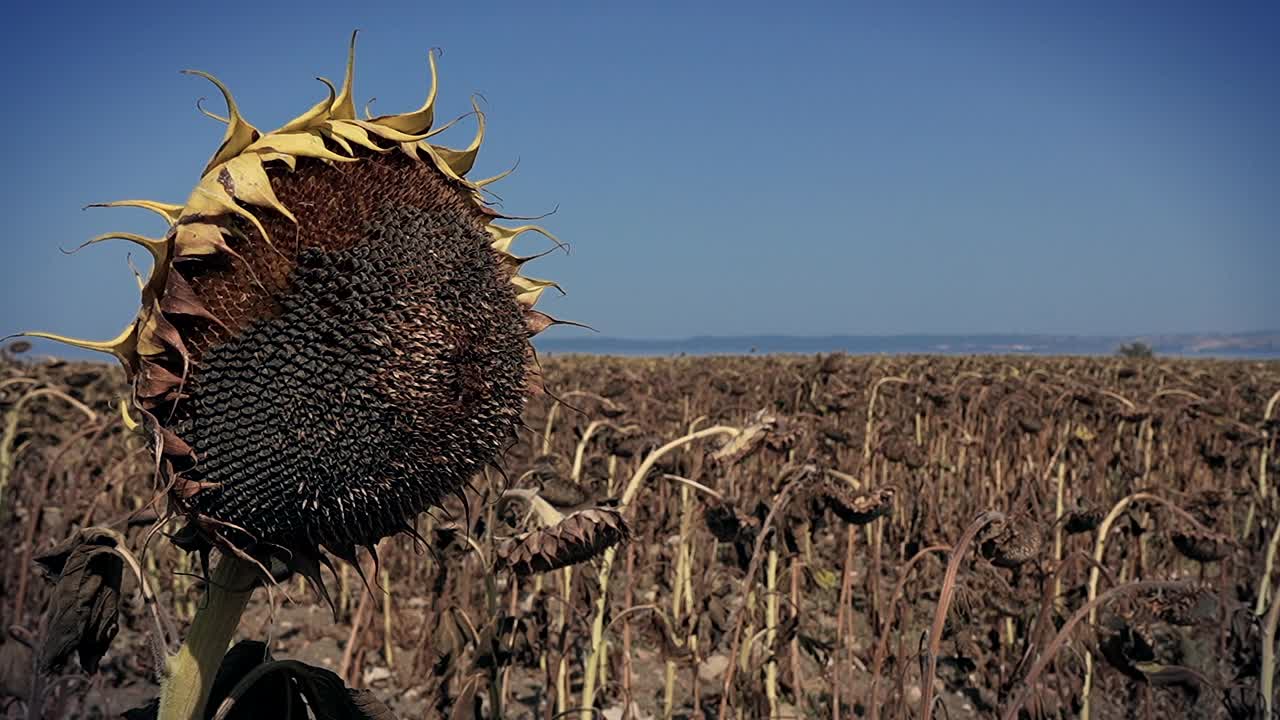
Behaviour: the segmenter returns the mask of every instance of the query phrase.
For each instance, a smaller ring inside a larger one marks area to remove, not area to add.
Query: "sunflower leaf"
[[[117,634],[119,609],[124,560],[116,550],[122,539],[118,533],[102,528],[91,527],[78,532],[62,544],[35,559],[54,583],[47,628],[38,650],[37,666],[40,672],[49,673],[61,669],[73,651],[78,653],[80,665],[87,672],[95,672],[101,659]]]

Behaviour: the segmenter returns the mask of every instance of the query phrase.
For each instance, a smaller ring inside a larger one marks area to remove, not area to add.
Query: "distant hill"
[[[1139,341],[1151,346],[1157,355],[1179,356],[1280,358],[1280,330],[1238,334],[1183,334],[1108,336],[1013,334],[937,335],[850,335],[804,336],[767,335],[751,336],[698,336],[680,339],[633,339],[590,336],[563,338],[539,336],[535,342],[539,352],[628,355],[707,355],[763,353],[809,354],[841,351],[853,354],[1027,354],[1050,355],[1112,355],[1122,344]]]

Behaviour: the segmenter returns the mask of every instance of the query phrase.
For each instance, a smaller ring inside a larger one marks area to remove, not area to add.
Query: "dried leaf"
[[[464,683],[458,697],[455,700],[450,716],[450,720],[476,720],[481,717],[479,711],[479,706],[476,698],[483,676],[476,674],[468,678]]]
[[[78,653],[80,665],[86,672],[93,673],[118,632],[118,618],[124,561],[115,549],[122,540],[119,534],[103,528],[90,527],[78,532],[62,544],[37,558],[55,584],[50,605],[46,632],[38,650],[37,668],[40,672],[49,673],[61,669],[73,651]]]
[[[630,535],[629,527],[619,511],[607,508],[590,508],[567,515],[555,525],[520,535],[505,544],[500,551],[500,559],[518,575],[542,573],[590,560],[611,547],[627,540]]]
[[[750,424],[721,447],[710,455],[711,460],[722,465],[732,465],[750,456],[758,450],[777,426],[778,422],[776,417],[762,410],[755,416]]]
[[[22,698],[26,698],[30,691],[32,659],[32,649],[22,643],[12,639],[7,639],[0,647],[0,696]]]

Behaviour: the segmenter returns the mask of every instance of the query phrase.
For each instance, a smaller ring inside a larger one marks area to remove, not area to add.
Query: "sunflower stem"
[[[602,556],[598,578],[599,593],[596,602],[595,614],[592,625],[591,648],[582,685],[580,720],[594,720],[594,703],[598,668],[605,650],[604,635],[604,617],[608,602],[608,587],[617,547],[607,548]],[[742,430],[729,426],[715,426],[694,432],[672,441],[650,453],[632,476],[625,489],[619,505],[619,511],[624,513],[640,491],[653,466],[666,453],[698,440],[717,435],[736,435]]]
[[[207,587],[204,604],[197,612],[183,646],[167,663],[167,675],[162,685],[158,720],[196,720],[203,717],[215,676],[253,591],[259,570],[254,564],[233,556],[224,556],[213,571]]]

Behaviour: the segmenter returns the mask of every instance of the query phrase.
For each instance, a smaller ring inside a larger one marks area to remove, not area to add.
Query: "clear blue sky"
[[[89,202],[138,197],[182,202],[219,140],[223,127],[196,112],[197,97],[222,111],[212,86],[177,72],[189,67],[213,72],[232,88],[249,120],[273,129],[323,96],[316,75],[340,78],[349,30],[360,27],[356,100],[376,96],[380,113],[416,108],[424,91],[428,48],[443,47],[439,118],[465,113],[471,92],[484,94],[491,129],[476,175],[492,175],[520,159],[516,176],[495,187],[512,215],[560,210],[544,222],[574,248],[536,263],[531,273],[562,280],[570,295],[546,301],[548,311],[623,337],[676,337],[696,334],[988,332],[1115,333],[1249,330],[1280,327],[1280,4],[1266,3],[1054,3],[844,3],[626,4],[645,8],[602,9],[603,3],[163,3],[41,3],[14,5],[1,49],[4,64],[2,239],[0,334],[32,327],[96,338],[112,337],[134,313],[138,297],[122,243],[64,256],[58,251],[109,229],[159,233],[159,221],[141,210],[80,210]],[[445,140],[463,146],[474,127],[466,121]]]

